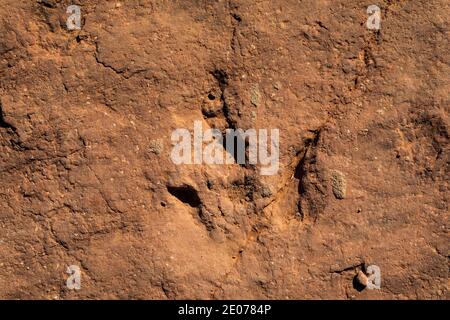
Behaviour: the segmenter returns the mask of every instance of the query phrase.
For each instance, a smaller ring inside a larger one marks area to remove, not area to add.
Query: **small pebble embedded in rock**
[[[260,105],[261,95],[259,90],[259,86],[258,85],[254,85],[251,90],[250,97],[251,102],[254,106],[258,107]]]
[[[346,196],[346,181],[344,176],[342,172],[336,170],[332,172],[332,182],[331,180],[332,185],[332,189],[333,193],[337,199],[344,199]]]

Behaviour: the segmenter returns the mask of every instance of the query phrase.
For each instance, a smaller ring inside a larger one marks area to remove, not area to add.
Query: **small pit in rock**
[[[201,204],[201,200],[196,189],[193,187],[189,185],[183,185],[179,186],[168,186],[167,188],[168,192],[182,202],[189,205],[190,206],[196,208],[200,206]]]

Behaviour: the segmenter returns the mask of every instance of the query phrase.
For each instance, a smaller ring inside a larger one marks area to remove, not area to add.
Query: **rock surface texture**
[[[129,0],[125,1],[61,0],[30,1],[0,0],[0,298],[31,299],[449,299],[449,157],[450,105],[449,0],[381,0],[376,3],[364,0]],[[262,176],[258,165],[175,165],[171,159],[173,129],[192,129],[195,121],[201,121],[203,128],[280,129],[278,174]],[[370,264],[381,269],[381,288],[372,290],[355,286],[355,279],[366,284],[363,273]],[[367,7],[374,3],[381,8],[381,30],[367,29]],[[71,290],[66,286],[67,266],[78,265],[81,271],[81,290]],[[68,5],[81,6],[81,30],[67,31]]]

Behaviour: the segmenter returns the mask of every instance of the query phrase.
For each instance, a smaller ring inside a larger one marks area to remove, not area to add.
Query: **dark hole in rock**
[[[56,4],[54,0],[42,0],[38,1],[38,3],[48,8],[55,8],[56,6]]]
[[[353,282],[353,288],[359,292],[363,291],[365,288],[365,286],[358,281],[357,277],[356,275],[353,279],[352,284]]]
[[[209,109],[202,108],[202,113],[205,119],[206,118],[212,118],[217,117],[217,115],[216,111],[212,110],[207,110]]]
[[[191,206],[192,207],[199,207],[201,204],[201,199],[199,198],[197,190],[191,186],[189,185],[183,185],[181,186],[168,186],[167,189],[171,195],[172,195],[182,202]]]
[[[232,133],[223,133],[222,138],[222,143],[224,150],[234,158],[235,163],[240,165],[244,167],[248,167],[249,161],[249,153],[248,155],[249,142],[248,138],[244,137],[239,134],[235,135]],[[231,145],[227,145],[227,141],[229,141]]]
[[[7,122],[4,118],[3,114],[2,105],[0,101],[0,128],[11,129],[13,129],[15,132],[15,127],[11,124]]]
[[[242,20],[241,16],[235,13],[233,14],[232,15],[232,16],[236,21],[241,22]]]

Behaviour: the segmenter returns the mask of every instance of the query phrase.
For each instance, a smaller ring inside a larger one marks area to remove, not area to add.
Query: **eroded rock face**
[[[448,0],[381,1],[383,25],[378,33],[365,28],[367,1],[300,1],[82,1],[82,30],[68,32],[66,25],[68,1],[1,1],[0,17],[0,173],[0,298],[85,298],[277,298],[448,298],[449,89]],[[204,128],[280,129],[280,168],[277,175],[262,176],[257,165],[175,165],[171,160],[171,133],[178,128],[192,129],[194,121],[201,121]],[[362,265],[379,265],[382,281],[381,290],[358,290],[351,284]],[[65,286],[68,265],[79,265],[82,273],[82,289],[73,291]],[[345,177],[345,196],[336,196],[336,187]]]

